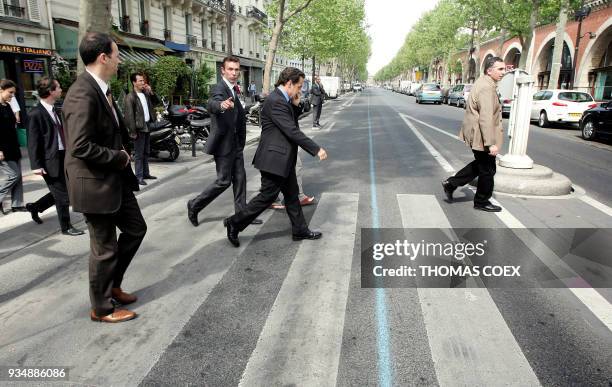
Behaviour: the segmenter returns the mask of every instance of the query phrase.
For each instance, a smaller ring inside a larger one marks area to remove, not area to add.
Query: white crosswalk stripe
[[[260,335],[257,345],[245,369],[240,386],[298,385],[309,386],[335,386],[341,348],[345,309],[348,294],[358,209],[358,194],[324,193],[319,203],[311,222],[312,227],[320,227],[324,237],[318,241],[304,241],[300,247]]]
[[[470,386],[487,386],[498,385],[500,380],[511,381],[510,385],[523,386],[538,386],[540,383],[486,288],[445,289],[417,288],[431,351],[439,384],[443,386],[465,385]],[[435,196],[399,194],[397,198],[404,228],[450,228],[450,223],[446,217]]]

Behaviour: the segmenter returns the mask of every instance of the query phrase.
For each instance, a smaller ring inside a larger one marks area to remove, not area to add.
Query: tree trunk
[[[233,54],[232,35],[232,19],[231,4],[231,0],[226,0],[225,9],[226,7],[226,25],[227,33],[226,31],[227,40],[226,51],[228,56],[232,56]]]
[[[533,6],[530,18],[529,29],[529,33],[524,42],[520,60],[519,64],[519,68],[523,69],[528,71],[526,67],[528,58],[530,52],[530,48],[534,35],[539,12],[540,0],[533,0]]]
[[[561,67],[561,63],[562,51],[564,43],[564,33],[567,20],[567,15],[568,1],[566,0],[562,0],[556,31],[556,35],[554,43],[551,71],[549,82],[549,88],[557,88]]]
[[[100,0],[94,1],[84,0],[80,0],[80,10],[78,42],[78,45],[87,32],[99,32],[110,33],[112,25],[111,18],[111,0]],[[79,74],[84,70],[84,66],[79,55],[77,55],[77,73]]]
[[[264,70],[263,93],[267,95],[270,91],[271,79],[271,74],[279,39],[281,33],[284,26],[283,18],[285,9],[285,0],[279,0],[279,9],[272,34],[268,51]]]
[[[506,30],[502,28],[500,32],[499,47],[497,51],[499,56],[501,57],[503,54],[503,46],[506,39]],[[501,58],[504,59],[505,61],[505,58]]]
[[[311,82],[314,83],[315,73],[315,57],[313,54],[312,61],[312,67]]]

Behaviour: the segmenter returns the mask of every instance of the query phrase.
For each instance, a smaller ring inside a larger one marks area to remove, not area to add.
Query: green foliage
[[[197,71],[194,71],[196,97],[202,101],[208,99],[208,94],[211,80],[212,80],[215,74],[215,71],[209,67],[203,62],[200,67]]]
[[[57,54],[51,58],[52,76],[59,82],[63,89],[67,91],[70,86],[76,79],[76,74],[74,71],[70,71],[70,67],[68,62]]]
[[[159,95],[169,97],[177,91],[182,95],[188,95],[189,83],[186,79],[191,75],[191,70],[189,67],[181,58],[173,56],[162,56],[155,64],[152,69],[151,76],[153,90]]]

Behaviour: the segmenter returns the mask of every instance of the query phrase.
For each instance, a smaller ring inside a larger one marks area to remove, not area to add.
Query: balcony
[[[168,29],[164,29],[163,31],[164,35],[164,40],[169,41],[173,40],[172,39],[172,31]]]
[[[204,0],[203,3],[210,8],[221,12],[226,14],[226,11],[225,0]],[[232,14],[236,14],[236,8],[234,4],[231,4],[231,10]]]
[[[120,22],[120,27],[122,31],[126,32],[130,32],[131,30],[131,21],[129,16],[122,16]]]
[[[253,6],[249,6],[248,8],[247,6],[247,15],[248,17],[252,17],[265,24],[267,23],[268,16],[262,11],[257,8]]]
[[[193,35],[187,34],[186,37],[187,44],[191,47],[193,47],[197,46],[197,37]]]
[[[260,57],[260,53],[256,53],[256,58],[259,59]]]
[[[149,22],[148,20],[145,20],[140,23],[140,31],[141,35],[145,36],[149,36],[150,35]]]
[[[25,18],[25,9],[26,8],[17,6],[6,4],[4,4],[4,15],[6,16],[18,18]]]

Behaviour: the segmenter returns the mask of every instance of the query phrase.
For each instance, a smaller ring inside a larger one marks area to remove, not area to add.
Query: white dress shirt
[[[56,115],[53,111],[54,106],[41,99],[39,103],[43,106],[50,116],[53,122],[57,125],[62,125],[61,122],[56,121]],[[59,132],[57,132],[58,148],[60,150],[64,150],[65,148],[64,144],[62,142]]]
[[[145,124],[149,122],[150,118],[150,114],[145,94],[141,92],[136,93],[140,100],[144,113],[144,120]]]
[[[104,96],[106,96],[106,94],[109,88],[109,85],[95,74],[87,69],[85,70],[92,76],[99,86]],[[117,114],[114,108],[111,104],[111,108],[115,117],[117,123],[119,122]]]

